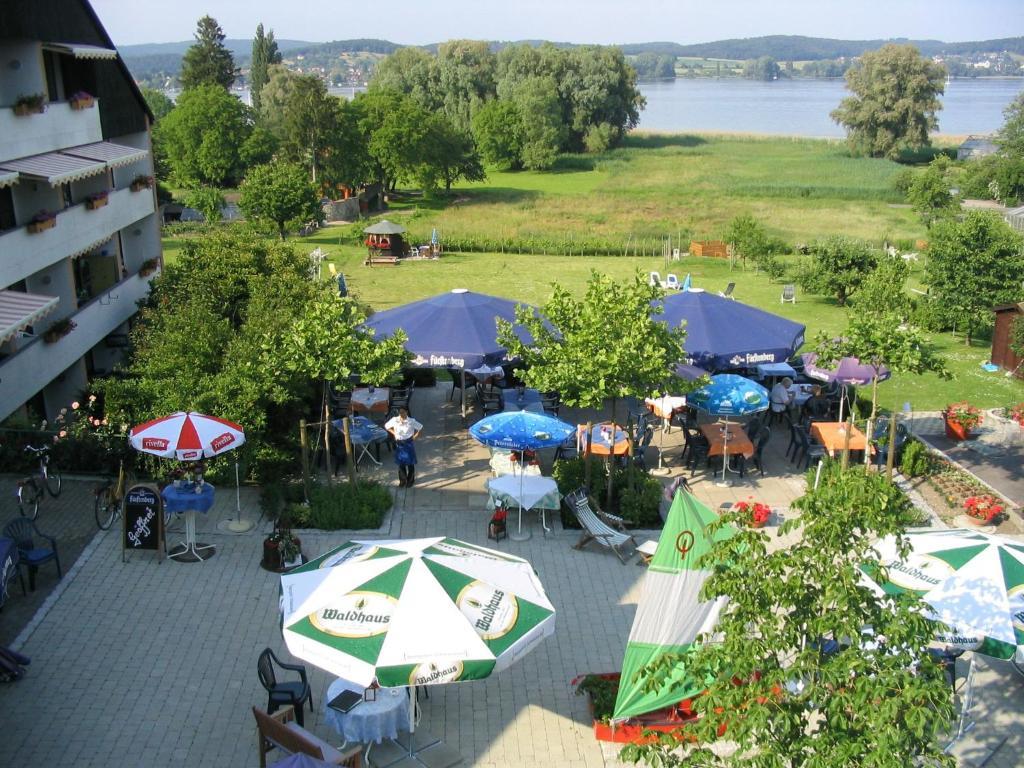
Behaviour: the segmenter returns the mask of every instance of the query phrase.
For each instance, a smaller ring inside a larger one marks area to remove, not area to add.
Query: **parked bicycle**
[[[60,474],[50,468],[49,446],[37,447],[27,445],[24,450],[32,453],[39,458],[39,472],[18,481],[17,494],[20,514],[32,520],[37,519],[39,504],[47,491],[53,499],[60,495],[62,484],[62,479]]]
[[[104,485],[94,491],[95,497],[94,513],[97,525],[102,531],[110,528],[114,521],[120,518],[122,514],[122,504],[129,481],[125,466],[124,459],[121,458],[118,475],[116,481],[112,479],[107,480]]]

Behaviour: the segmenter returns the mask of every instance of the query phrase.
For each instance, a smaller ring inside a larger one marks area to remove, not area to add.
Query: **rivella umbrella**
[[[653,319],[662,321],[675,328],[685,321],[686,335],[684,346],[692,363],[713,371],[755,366],[759,364],[785,361],[804,343],[804,325],[742,303],[711,294],[699,289],[690,289],[666,297],[660,301],[664,313],[651,315]]]
[[[930,608],[930,617],[950,627],[952,634],[938,635],[937,639],[948,644],[961,646],[995,658],[1024,660],[1024,623],[1020,620],[1024,613],[1024,544],[1004,537],[966,529],[913,531],[906,535],[913,549],[906,559],[900,559],[893,537],[882,539],[876,547],[888,578],[883,581],[878,573],[868,573],[874,587],[890,594],[910,592],[918,595]]]
[[[766,410],[769,406],[769,398],[768,391],[760,385],[746,378],[732,374],[719,374],[711,377],[711,383],[689,394],[688,403],[710,414],[725,417],[725,436],[726,444],[723,451],[722,483],[726,484],[726,473],[728,469],[728,425],[730,416],[741,416]]]
[[[718,519],[717,515],[686,491],[676,492],[655,552],[645,576],[634,620],[627,643],[618,692],[612,719],[618,721],[653,711],[692,696],[705,688],[700,681],[689,679],[681,665],[674,668],[667,684],[647,691],[647,676],[641,671],[664,654],[682,654],[694,642],[696,637],[713,629],[726,602],[725,597],[710,601],[700,601],[700,590],[711,572],[696,567],[697,561],[710,550],[715,542],[732,538],[737,532],[732,525],[724,525],[711,535],[706,527]]]
[[[882,365],[876,370],[871,364],[861,363],[857,357],[842,357],[833,368],[823,367],[816,365],[817,353],[806,353],[801,356],[804,363],[804,373],[809,377],[828,383],[850,384],[859,386],[869,384],[877,377],[878,382],[886,381],[891,375],[889,369]],[[840,422],[842,419],[843,401],[841,398],[840,407]],[[845,398],[845,388],[842,396]]]
[[[420,686],[483,679],[513,664],[554,631],[555,611],[530,563],[524,559],[450,538],[437,537],[424,539],[350,541],[281,576],[282,632],[291,654],[360,686]]]

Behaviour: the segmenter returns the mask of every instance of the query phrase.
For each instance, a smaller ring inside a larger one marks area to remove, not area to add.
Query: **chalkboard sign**
[[[165,555],[163,501],[158,487],[150,484],[139,484],[129,488],[123,501],[123,560],[125,551],[152,550],[157,552],[161,561]]]

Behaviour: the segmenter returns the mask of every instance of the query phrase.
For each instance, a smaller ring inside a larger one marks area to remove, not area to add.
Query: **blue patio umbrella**
[[[817,353],[806,353],[801,356],[804,364],[804,373],[810,377],[828,383],[863,385],[870,384],[875,377],[879,383],[888,380],[891,375],[890,369],[881,365],[877,370],[868,363],[861,363],[857,357],[843,357],[832,367],[817,366]],[[839,420],[843,421],[843,409],[846,391],[844,386],[840,399],[840,411]]]
[[[431,237],[431,244],[435,246],[439,243],[439,238],[437,229],[433,227]]]
[[[722,483],[726,484],[726,473],[728,469],[728,453],[727,449],[729,417],[746,415],[766,410],[769,406],[769,393],[764,387],[746,378],[732,374],[720,374],[711,377],[711,383],[687,395],[688,403],[713,415],[725,417],[725,437],[726,443],[723,455]]]
[[[693,290],[692,289],[691,273],[687,273],[683,282],[681,286],[681,290],[685,292]]]
[[[518,451],[533,450],[558,446],[575,434],[575,427],[556,418],[528,411],[510,411],[496,414],[482,419],[469,428],[470,435],[479,442],[489,447]],[[518,527],[518,533],[521,537],[522,505],[520,500]],[[522,486],[524,472],[520,471],[520,485]]]
[[[663,314],[652,314],[654,319],[663,321],[675,328],[685,321],[686,335],[684,345],[691,363],[715,371],[755,366],[759,364],[781,362],[789,359],[804,342],[805,326],[787,319],[745,304],[708,293],[700,289],[689,289],[666,297],[658,302],[663,309]]]

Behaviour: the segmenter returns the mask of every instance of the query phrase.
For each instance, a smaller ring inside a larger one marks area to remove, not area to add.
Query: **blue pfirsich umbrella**
[[[763,411],[769,407],[769,393],[764,387],[746,378],[732,374],[720,374],[711,377],[711,383],[687,395],[688,403],[713,415],[725,417],[725,445],[723,452],[722,485],[727,484],[726,475],[728,468],[728,425],[730,416],[740,416]]]
[[[479,442],[489,447],[507,449],[516,451],[533,450],[558,446],[575,433],[575,427],[558,419],[529,411],[510,411],[492,415],[481,420],[469,428],[470,435]]]

